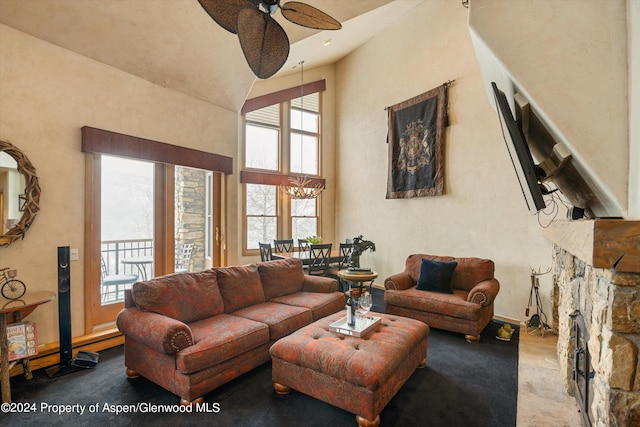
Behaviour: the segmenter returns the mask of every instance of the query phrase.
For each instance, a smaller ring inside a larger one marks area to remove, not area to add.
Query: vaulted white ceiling
[[[256,78],[245,61],[237,36],[225,30],[213,21],[196,0],[0,0],[0,22],[38,38],[163,86],[233,111],[239,111]],[[321,31],[309,29],[289,22],[278,12],[273,16],[284,28],[291,42],[291,50],[288,61],[274,77],[292,72],[293,66],[303,60],[307,69],[336,62],[424,0],[302,0],[341,21],[344,27],[338,31]],[[326,40],[332,41],[325,47]]]

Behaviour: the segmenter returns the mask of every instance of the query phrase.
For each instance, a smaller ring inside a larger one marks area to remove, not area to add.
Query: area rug
[[[33,380],[27,381],[21,376],[12,378],[12,406],[0,416],[2,426],[46,425],[85,426],[103,425],[114,426],[149,424],[156,426],[260,426],[264,427],[294,425],[339,427],[356,425],[354,415],[295,391],[288,395],[280,396],[273,391],[271,379],[271,364],[267,363],[207,394],[203,405],[189,412],[179,413],[178,397],[143,378],[127,380],[123,363],[123,347],[118,347],[100,352],[100,361],[95,368],[79,371],[50,380],[43,370],[35,371]],[[503,323],[494,321],[483,332],[479,343],[467,343],[463,335],[432,329],[428,340],[427,367],[416,371],[380,414],[382,427],[434,426],[501,427],[516,426],[518,355],[518,329],[509,342],[496,340],[496,332]],[[374,289],[374,310],[383,311],[382,291]]]

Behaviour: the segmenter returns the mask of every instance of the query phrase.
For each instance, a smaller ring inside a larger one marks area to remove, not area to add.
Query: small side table
[[[346,269],[339,270],[337,274],[339,278],[347,282],[356,283],[360,288],[364,282],[369,282],[369,291],[371,291],[371,287],[374,280],[378,277],[378,273],[374,271],[364,272],[348,272]]]
[[[10,368],[8,350],[7,324],[9,318],[13,322],[19,322],[34,310],[40,305],[55,299],[55,293],[47,291],[39,291],[35,292],[27,292],[19,300],[10,300],[0,296],[0,342],[1,362],[0,366],[1,374],[1,385],[2,403],[11,403],[10,376]],[[25,372],[25,376],[30,380],[31,374],[29,366],[29,359],[25,357],[22,361]]]
[[[138,257],[125,258],[121,260],[122,264],[135,265],[137,268],[143,280],[148,280],[147,274],[147,270],[146,266],[148,265],[152,266],[154,261],[153,256],[136,256]]]

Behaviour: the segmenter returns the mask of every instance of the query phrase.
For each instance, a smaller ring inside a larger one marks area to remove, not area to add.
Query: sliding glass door
[[[85,334],[112,329],[118,312],[122,309],[125,290],[135,282],[178,271],[196,271],[219,265],[225,261],[223,254],[224,243],[223,190],[224,176],[232,173],[233,158],[216,154],[85,126],[82,130],[82,150],[85,154],[85,259],[84,266]]]
[[[106,155],[95,154],[87,157],[87,173],[91,178],[87,187],[87,202],[88,228],[86,248],[89,259],[86,273],[88,277],[85,288],[87,308],[86,325],[88,333],[102,327],[112,325],[124,302],[124,292],[135,282],[178,271],[198,271],[220,265],[223,233],[221,222],[221,192],[222,174],[211,171]]]
[[[103,155],[101,175],[101,251],[100,255],[101,273],[100,302],[101,306],[124,301],[124,290],[130,287],[135,281],[153,277],[154,219],[154,164],[146,161]]]

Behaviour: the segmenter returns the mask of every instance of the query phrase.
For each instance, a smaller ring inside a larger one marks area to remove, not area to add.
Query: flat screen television
[[[543,173],[541,168],[536,165],[534,161],[521,127],[514,118],[505,94],[497,86],[495,82],[491,82],[505,142],[524,197],[528,208],[530,212],[535,213],[545,208],[546,206],[543,196],[543,187],[541,181]],[[507,138],[504,130],[506,126],[510,138]]]

